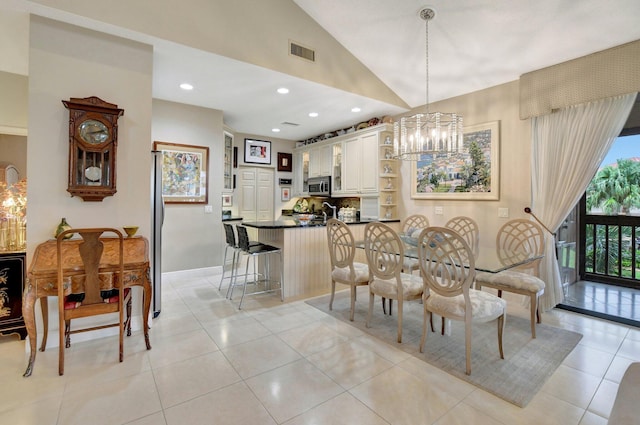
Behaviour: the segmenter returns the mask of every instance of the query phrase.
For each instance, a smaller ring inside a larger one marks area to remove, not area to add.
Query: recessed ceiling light
[[[282,131],[278,128],[272,128],[271,132],[272,131],[273,132],[277,132],[275,133]]]
[[[358,107],[353,107],[351,110],[351,112],[359,112],[362,110]]]
[[[192,90],[194,88],[193,85],[186,83],[181,83],[179,87],[184,90]]]
[[[314,118],[318,116],[319,114],[316,112],[311,112],[307,115],[310,117]]]
[[[289,93],[289,89],[282,87],[277,89],[277,92],[281,94],[285,94]]]

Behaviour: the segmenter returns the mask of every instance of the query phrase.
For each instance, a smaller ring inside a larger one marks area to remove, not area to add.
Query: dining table
[[[475,270],[480,272],[497,273],[522,266],[526,264],[542,258],[545,255],[539,255],[519,250],[514,250],[496,249],[495,245],[481,245],[478,250],[479,254],[475,260]],[[403,253],[404,257],[412,259],[418,259],[418,255],[417,240],[413,241],[409,239],[416,239],[410,238],[400,235],[401,239],[404,243]],[[365,240],[359,240],[355,242],[356,248],[365,249]]]

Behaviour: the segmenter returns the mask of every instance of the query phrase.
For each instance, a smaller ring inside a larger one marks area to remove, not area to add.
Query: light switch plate
[[[213,213],[213,206],[211,205],[205,205],[205,213],[210,214],[208,213]]]
[[[509,208],[498,208],[498,217],[503,218],[508,218],[509,216]]]
[[[443,207],[441,206],[435,206],[435,211],[434,211],[436,215],[443,215]]]

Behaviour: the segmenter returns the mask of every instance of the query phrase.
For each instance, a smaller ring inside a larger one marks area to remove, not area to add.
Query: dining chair
[[[390,300],[397,300],[398,306],[397,320],[398,324],[397,339],[398,343],[402,343],[403,302],[421,298],[423,287],[422,280],[419,276],[402,272],[404,253],[404,245],[398,234],[389,226],[380,222],[366,223],[364,231],[365,250],[369,271],[369,308],[366,323],[366,327],[370,326],[375,294]]]
[[[536,337],[535,324],[541,322],[541,317],[539,309],[539,299],[545,289],[545,282],[538,277],[541,257],[512,270],[507,270],[497,273],[479,272],[476,277],[476,288],[479,290],[485,287],[496,289],[500,298],[503,291],[524,295],[530,297],[530,314],[532,338]],[[502,264],[512,264],[514,259],[521,260],[526,257],[541,256],[544,252],[544,234],[542,228],[534,222],[526,219],[513,219],[504,224],[499,230],[496,237],[496,253]]]
[[[479,254],[479,229],[477,223],[472,218],[465,216],[456,216],[447,221],[444,227],[454,230],[457,233],[464,239],[471,249],[475,259],[477,259]]]
[[[246,294],[246,289],[249,284],[263,285],[263,290],[251,292],[251,295],[280,291],[281,297],[281,301],[284,301],[284,267],[281,248],[255,241],[250,241],[246,227],[237,225],[236,227],[238,235],[238,245],[240,253],[248,256],[245,270],[243,288],[241,299],[238,308],[241,309],[244,298]],[[273,281],[270,270],[271,270],[269,258],[265,258],[263,262],[264,268],[264,273],[256,273],[256,259],[260,257],[267,257],[276,253],[279,257],[279,268],[280,272],[279,281]],[[232,299],[234,289],[238,283],[239,274],[236,272],[228,291],[228,299]],[[253,259],[253,273],[249,274],[249,259]],[[272,285],[277,282],[280,284],[277,288],[273,288]],[[250,275],[254,279],[249,281]]]
[[[423,327],[419,350],[423,353],[427,332],[427,315],[430,319],[434,313],[441,317],[464,322],[465,332],[466,374],[471,375],[471,357],[472,323],[482,323],[497,320],[498,344],[500,358],[504,359],[502,339],[504,331],[506,307],[506,301],[490,293],[471,288],[475,277],[475,260],[472,250],[462,236],[451,229],[443,227],[429,227],[419,235],[418,253],[421,275],[424,281],[423,296]]]
[[[429,221],[427,217],[421,214],[414,214],[405,218],[402,222],[400,228],[400,236],[403,241],[404,242],[414,246],[416,238],[423,229],[429,226]],[[404,258],[403,263],[402,272],[407,273],[412,273],[419,269],[418,260],[411,258]],[[383,312],[386,314],[386,300],[383,296],[382,301]],[[389,315],[392,315],[392,302],[390,299],[389,304]]]
[[[64,350],[70,346],[70,334],[119,326],[119,361],[123,362],[123,344],[124,330],[130,326],[131,291],[128,287],[122,290],[124,281],[124,246],[122,232],[113,228],[72,228],[57,234],[56,246],[59,330],[59,375],[64,375]],[[118,313],[118,321],[114,323],[89,326],[79,329],[71,330],[71,319]],[[103,255],[104,243],[99,239],[105,234],[114,235],[118,240],[118,248],[116,252],[110,252],[109,256]],[[77,257],[81,259],[83,267],[79,269],[66,267],[70,260]],[[84,241],[78,244],[70,243],[67,239],[77,233]],[[126,303],[128,311],[126,322],[124,316],[124,307]]]
[[[355,239],[348,225],[339,220],[331,218],[326,223],[328,245],[329,249],[331,264],[331,295],[328,309],[332,310],[335,293],[336,282],[350,286],[350,321],[354,321],[354,315],[357,286],[368,285],[369,281],[369,269],[367,264],[354,261],[356,250]]]

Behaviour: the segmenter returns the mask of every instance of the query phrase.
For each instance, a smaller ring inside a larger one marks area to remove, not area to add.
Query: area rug
[[[392,317],[383,314],[380,300],[377,296],[370,329],[365,326],[368,303],[368,289],[361,286],[358,293],[354,322],[349,321],[349,290],[336,292],[332,311],[328,309],[329,295],[308,299],[306,303],[334,317],[392,345],[459,378],[485,390],[519,407],[525,407],[581,339],[581,334],[543,324],[537,324],[536,339],[531,338],[529,319],[507,315],[503,337],[504,361],[499,357],[496,322],[473,325],[472,340],[472,370],[469,376],[465,374],[465,359],[464,326],[462,322],[452,322],[451,330],[446,334],[428,332],[424,353],[419,353],[419,345],[422,329],[422,304],[415,301],[404,303],[403,326],[403,343],[397,344],[397,319],[396,302]],[[440,319],[433,319],[436,330],[440,327]]]

